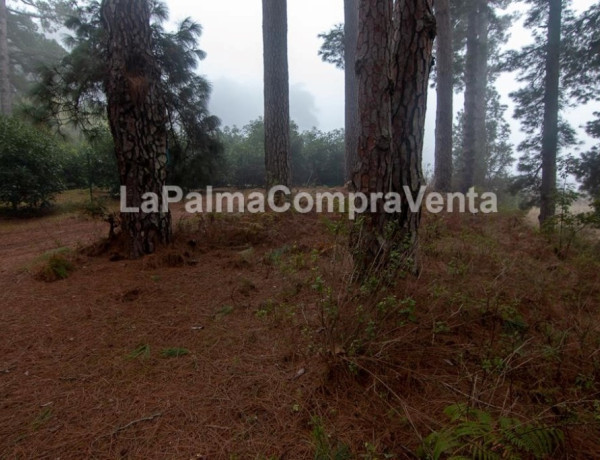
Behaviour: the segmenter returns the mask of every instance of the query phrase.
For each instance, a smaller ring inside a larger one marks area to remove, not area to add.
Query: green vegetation
[[[150,355],[151,349],[150,345],[146,344],[142,344],[135,349],[130,353],[127,356],[128,359],[134,359],[141,358],[145,359],[149,357]]]
[[[186,356],[190,354],[190,350],[183,348],[166,348],[168,349],[163,349],[161,352],[161,356],[164,358],[177,358]]]
[[[20,206],[33,208],[48,207],[56,194],[64,190],[86,189],[92,197],[96,190],[106,190],[113,196],[118,194],[119,184],[116,159],[111,135],[106,127],[96,128],[87,132],[85,141],[66,140],[46,129],[36,128],[14,118],[2,118],[0,122],[0,145],[5,146],[0,153],[0,200],[16,209]],[[186,156],[180,151],[182,139],[172,139],[170,150],[174,162],[169,171],[171,184],[190,189],[208,184],[239,187],[262,186],[265,180],[264,159],[264,130],[262,120],[257,120],[242,128],[225,128],[222,134],[224,154],[210,170],[200,158]],[[315,185],[338,186],[343,184],[344,134],[340,130],[327,133],[316,130],[300,133],[293,126],[292,143],[292,159],[295,165],[295,184],[304,186]],[[107,213],[104,205],[94,199],[87,204],[84,210],[93,216],[103,216]]]
[[[564,443],[564,433],[559,429],[521,421],[513,418],[503,417],[494,418],[489,412],[472,408],[460,404],[447,407],[445,413],[450,420],[449,425],[445,428],[431,434],[424,440],[419,452],[419,457],[426,460],[470,458],[480,460],[492,460],[506,458],[527,458],[544,459],[553,455]]]
[[[293,175],[294,184],[298,186],[310,186],[315,185],[338,186],[343,184],[344,134],[342,130],[337,130],[330,132],[322,132],[316,129],[300,133],[297,126],[292,123],[291,130],[291,139]],[[222,138],[225,150],[224,159],[221,165],[221,175],[217,177],[216,184],[227,185],[238,187],[262,186],[265,181],[264,138],[264,124],[262,118],[251,122],[242,128],[235,127],[231,128],[227,127],[223,129]]]
[[[53,282],[67,279],[75,269],[75,267],[72,261],[72,251],[68,248],[60,248],[49,252],[48,252],[41,256],[37,261],[33,263],[33,276],[40,281]]]
[[[315,452],[314,459],[317,460],[350,460],[354,458],[350,449],[348,446],[342,443],[331,439],[330,435],[326,433],[322,420],[318,417],[313,417],[311,421],[312,427],[312,432],[311,434]]]
[[[64,153],[61,147],[51,134],[41,129],[36,129],[17,120],[0,116],[0,203],[7,203],[15,210],[22,206],[37,208],[43,206],[48,206],[55,195],[64,189],[64,184],[62,175],[63,157]]]

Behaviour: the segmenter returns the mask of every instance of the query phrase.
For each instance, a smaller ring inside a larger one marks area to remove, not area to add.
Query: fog
[[[219,2],[187,0],[168,0],[174,22],[190,15],[205,27],[200,47],[207,52],[207,59],[201,63],[199,71],[212,82],[214,90],[210,106],[213,112],[222,119],[224,125],[236,125],[241,126],[263,114],[262,89],[262,20],[261,0],[224,0]],[[340,128],[344,126],[344,73],[330,64],[323,63],[317,55],[321,42],[317,35],[332,28],[335,24],[343,22],[343,0],[288,0],[290,88],[291,116],[303,130],[315,127],[324,130]],[[509,107],[506,116],[512,128],[512,141],[516,146],[525,137],[520,131],[519,122],[512,119],[513,107],[509,94],[519,87],[513,75],[505,74],[498,79],[497,87],[502,97],[502,102]],[[424,154],[424,165],[433,164],[435,121],[435,91],[431,90],[429,95]],[[582,126],[593,117],[593,112],[600,110],[598,103],[569,111],[568,116],[575,128]],[[531,41],[531,36],[523,27],[521,22],[517,22],[512,30],[507,49],[516,49]],[[574,0],[573,7],[580,11],[592,4],[594,0]],[[455,102],[456,112],[462,107],[462,95],[457,95]],[[581,139],[587,139],[581,128]],[[518,6],[512,10],[520,11]]]

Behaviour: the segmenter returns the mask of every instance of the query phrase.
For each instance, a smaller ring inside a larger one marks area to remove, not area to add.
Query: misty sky
[[[211,111],[221,118],[224,125],[243,125],[261,115],[263,111],[262,14],[262,0],[167,0],[171,13],[171,21],[179,21],[188,16],[202,24],[204,31],[200,43],[201,47],[207,54],[207,58],[200,64],[199,72],[207,77],[213,85]],[[298,123],[301,129],[309,129],[314,126],[324,131],[344,127],[344,83],[343,72],[330,64],[323,63],[317,53],[321,43],[316,35],[330,29],[333,25],[343,22],[343,0],[288,0],[290,93],[292,119]],[[424,165],[433,163],[433,138],[435,119],[435,90],[430,93],[424,157]],[[600,108],[598,104],[594,106],[577,109],[569,114],[569,118],[576,127],[592,119],[592,112]],[[511,106],[508,94],[517,87],[512,76],[504,75],[497,82],[498,89],[503,97],[503,102]],[[508,47],[518,48],[530,40],[529,34],[517,24],[512,33]],[[581,11],[592,4],[594,0],[573,0],[574,8]],[[518,129],[519,123],[510,121],[513,128],[513,140],[516,144],[523,138]],[[462,97],[458,96],[455,103],[458,109],[462,103]],[[512,111],[509,107],[507,118],[512,117]]]

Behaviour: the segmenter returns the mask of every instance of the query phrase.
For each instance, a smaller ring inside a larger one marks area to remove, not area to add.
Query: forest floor
[[[597,458],[600,448],[600,246],[581,237],[557,251],[557,241],[533,229],[523,213],[509,212],[491,216],[425,215],[422,228],[422,272],[418,278],[407,274],[387,289],[374,278],[358,287],[349,282],[353,268],[347,246],[349,223],[342,215],[205,215],[175,219],[176,243],[143,260],[127,261],[109,252],[94,256],[84,249],[108,235],[108,225],[62,203],[61,213],[30,219],[0,218],[0,458],[264,459],[445,458],[455,454],[471,459],[478,453],[517,458]]]

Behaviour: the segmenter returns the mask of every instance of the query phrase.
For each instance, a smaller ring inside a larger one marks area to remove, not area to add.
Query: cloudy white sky
[[[189,16],[201,24],[204,29],[200,44],[202,49],[207,52],[207,58],[200,64],[199,72],[207,76],[213,85],[211,110],[222,119],[224,125],[242,125],[262,114],[262,11],[261,0],[167,0],[173,21],[179,21]],[[343,73],[332,65],[321,62],[317,53],[321,43],[316,35],[330,29],[333,25],[343,22],[343,0],[288,0],[289,46],[289,57],[292,118],[305,130],[315,126],[324,131],[342,127],[344,123],[344,84]],[[435,105],[435,92],[431,91],[427,126],[424,164],[433,163],[433,141]],[[498,88],[503,96],[504,102],[510,105],[508,93],[517,87],[512,76],[505,76],[498,81]],[[521,26],[515,26],[509,45],[517,49],[529,40],[529,35]],[[572,112],[569,116],[577,126],[590,119],[593,110],[600,110],[597,105]],[[592,4],[594,0],[574,0],[574,8],[583,9]],[[518,123],[513,123],[513,142],[517,142],[523,137],[518,131]],[[462,98],[458,97],[456,102],[457,108],[461,104]]]

